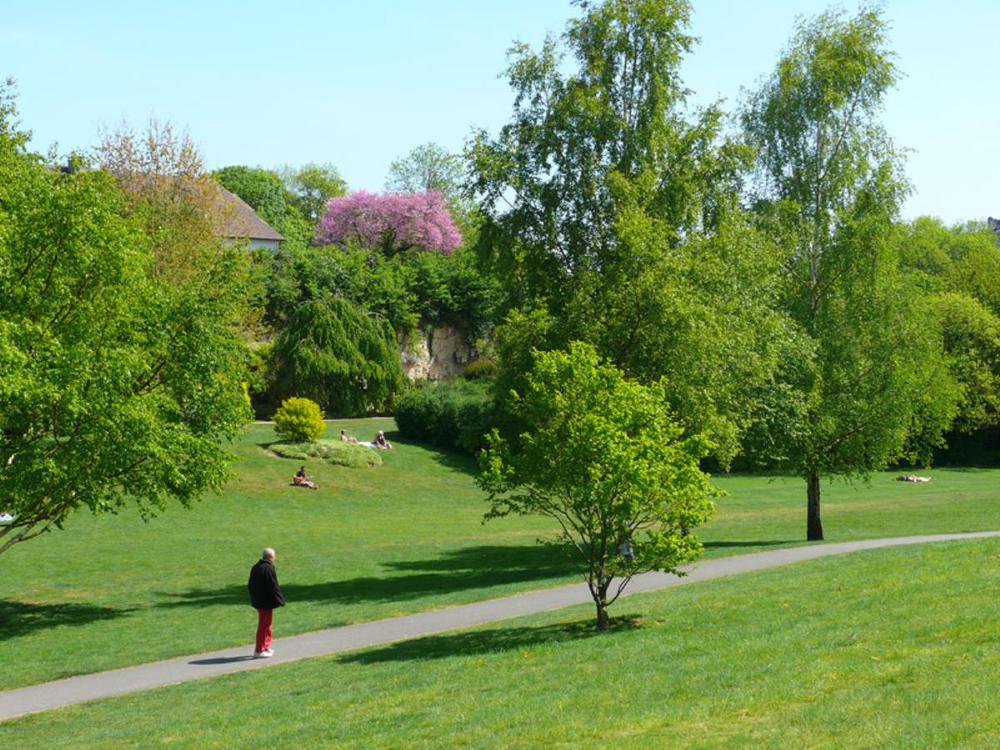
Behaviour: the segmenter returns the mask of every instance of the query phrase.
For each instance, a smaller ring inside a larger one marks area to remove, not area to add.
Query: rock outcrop
[[[466,364],[475,357],[474,349],[466,340],[464,334],[458,329],[449,325],[441,325],[436,327],[410,333],[400,337],[401,360],[404,372],[410,380],[442,380],[461,374]]]

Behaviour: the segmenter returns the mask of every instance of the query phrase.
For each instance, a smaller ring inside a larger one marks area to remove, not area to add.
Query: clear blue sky
[[[509,117],[511,98],[501,73],[509,43],[516,38],[537,44],[547,32],[559,32],[575,10],[568,0],[402,0],[265,2],[200,0],[100,1],[0,0],[0,75],[18,79],[22,122],[35,133],[33,147],[43,151],[56,141],[61,153],[93,145],[100,126],[142,125],[151,114],[188,129],[212,168],[232,164],[275,166],[313,161],[334,163],[354,189],[380,190],[390,161],[429,140],[458,151],[473,125],[495,130]],[[996,81],[1000,68],[1000,1],[994,0],[891,0],[883,6],[893,26],[893,46],[906,77],[887,102],[885,123],[898,144],[913,149],[907,172],[916,189],[905,215],[933,214],[949,222],[1000,216],[997,170],[1000,165],[1000,97]],[[796,14],[812,14],[829,7],[827,2],[695,0],[691,32],[702,40],[685,65],[685,81],[699,103],[722,97],[734,108],[741,90],[769,72],[790,35]]]

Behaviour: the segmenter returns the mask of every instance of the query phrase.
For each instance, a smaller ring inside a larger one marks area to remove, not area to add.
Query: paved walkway
[[[574,584],[405,616],[319,631],[276,640],[274,644],[276,655],[270,659],[255,659],[249,656],[251,645],[104,672],[79,676],[8,691],[0,692],[0,721],[25,714],[198,679],[415,638],[422,636],[565,607],[592,601],[586,584]],[[690,574],[682,578],[662,573],[651,573],[635,577],[624,595],[650,591],[854,551],[931,542],[1000,537],[1000,531],[890,538],[779,549],[709,560],[684,567]]]

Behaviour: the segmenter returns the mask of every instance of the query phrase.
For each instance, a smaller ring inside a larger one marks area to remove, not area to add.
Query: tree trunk
[[[808,497],[807,516],[807,541],[822,541],[824,538],[820,512],[820,478],[817,472],[811,472],[807,478],[807,493]]]
[[[596,629],[599,631],[607,631],[610,627],[610,622],[607,610],[606,599],[605,595],[601,595],[595,599],[597,610],[597,616]]]

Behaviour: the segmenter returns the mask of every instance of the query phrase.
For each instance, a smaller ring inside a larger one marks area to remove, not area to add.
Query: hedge
[[[427,385],[415,388],[402,396],[397,405],[395,416],[399,432],[406,438],[440,447],[475,454],[484,447],[484,436],[492,426],[494,409],[489,383],[481,380],[473,381],[456,380],[447,383]]]

